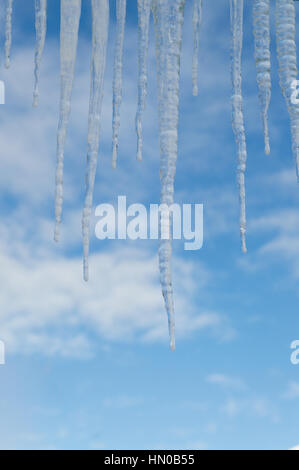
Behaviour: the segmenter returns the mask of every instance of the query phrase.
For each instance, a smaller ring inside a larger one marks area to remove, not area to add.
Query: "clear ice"
[[[242,103],[242,71],[241,73],[242,62],[241,58],[242,54],[243,32],[243,0],[230,0],[231,35],[231,71],[232,93],[231,99],[232,111],[232,124],[237,147],[237,157],[238,161],[237,170],[237,181],[239,190],[240,212],[240,225],[241,245],[243,253],[246,253],[246,217],[245,194],[245,174],[247,154]]]
[[[136,116],[137,149],[137,160],[142,161],[142,148],[143,144],[142,133],[142,116],[144,112],[146,104],[148,74],[148,58],[149,36],[149,27],[151,6],[152,0],[137,0],[138,10],[138,104]]]
[[[194,0],[193,9],[193,40],[194,44],[193,49],[192,74],[193,96],[198,96],[198,71],[199,61],[198,57],[199,49],[199,42],[200,30],[202,19],[202,0]]]
[[[10,67],[10,56],[11,52],[12,36],[12,20],[13,4],[13,0],[6,0],[6,14],[5,35],[5,67],[8,68]]]
[[[38,89],[40,73],[40,65],[45,43],[47,23],[47,0],[35,0],[35,15],[36,37],[35,67],[34,73],[35,77],[35,81],[33,97],[33,106],[38,106],[39,93]]]
[[[64,152],[68,125],[71,107],[71,99],[77,50],[78,34],[81,11],[81,0],[61,0],[61,15],[60,50],[60,75],[61,79],[60,92],[60,116],[58,128],[57,143],[57,159],[56,180],[55,203],[55,214],[56,222],[55,227],[54,240],[58,243],[59,237],[59,232],[61,220],[63,199],[63,178]]]
[[[92,47],[91,70],[91,83],[89,108],[87,149],[87,166],[85,182],[86,182],[86,190],[82,221],[83,247],[84,254],[83,265],[83,272],[84,280],[88,282],[89,274],[89,268],[88,263],[90,236],[90,220],[92,205],[95,178],[99,147],[101,113],[104,81],[109,21],[109,0],[92,0]]]
[[[276,30],[277,50],[279,69],[279,76],[281,89],[286,101],[290,118],[292,143],[292,149],[296,165],[297,179],[299,183],[299,103],[296,97],[297,81],[297,66],[296,53],[295,30],[296,21],[295,8],[293,0],[276,0]]]
[[[116,36],[116,42],[114,64],[113,89],[113,133],[112,156],[112,167],[116,169],[118,148],[118,139],[120,123],[120,112],[122,97],[122,80],[123,58],[123,53],[124,37],[126,17],[126,10],[127,0],[116,0],[116,15],[117,19]]]
[[[264,136],[265,152],[268,156],[270,150],[268,124],[268,112],[271,96],[271,73],[270,50],[270,0],[253,0],[253,31],[254,35],[255,57],[257,76],[259,99],[261,110]]]
[[[161,202],[169,207],[174,203],[174,186],[178,149],[179,96],[180,68],[180,61],[185,0],[153,0],[153,9],[156,37],[156,47],[158,90],[159,128],[160,156]],[[171,350],[175,350],[175,334],[174,311],[173,293],[171,269],[172,243],[171,238],[165,240],[161,238],[159,248],[159,262],[161,286],[168,318]],[[162,214],[160,220],[160,227],[162,222]]]

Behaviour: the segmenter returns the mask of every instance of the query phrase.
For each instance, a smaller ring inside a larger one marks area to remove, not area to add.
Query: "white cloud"
[[[208,450],[208,446],[205,442],[201,441],[193,441],[182,447],[186,449],[199,450]]]
[[[226,388],[243,389],[245,386],[244,382],[240,379],[239,378],[231,377],[227,375],[219,373],[213,373],[215,374],[210,374],[206,379],[207,382],[213,384]]]
[[[249,272],[253,272],[264,268],[268,265],[276,262],[283,263],[289,268],[292,276],[296,281],[299,277],[299,267],[297,261],[299,254],[299,211],[295,208],[285,208],[275,212],[271,211],[262,216],[251,221],[249,225],[249,231],[259,235],[266,234],[267,238],[259,247],[256,252],[250,252],[246,258],[238,261],[240,267]]]
[[[296,173],[294,165],[292,168],[286,168],[278,172],[276,172],[267,176],[263,175],[263,184],[278,188],[279,185],[279,191],[286,191],[289,193],[292,188],[296,191],[297,190],[296,179]]]
[[[229,416],[230,418],[234,417],[240,413],[242,406],[240,402],[232,398],[229,398],[222,408],[223,412]]]
[[[18,257],[14,256],[6,244],[0,245],[0,260],[2,268],[0,275],[1,288],[0,309],[0,338],[6,342],[7,350],[15,352],[42,352],[46,354],[60,354],[64,356],[87,357],[92,353],[91,333],[105,340],[131,341],[136,340],[149,342],[156,341],[168,341],[167,323],[158,278],[157,258],[145,250],[126,248],[92,255],[90,259],[91,271],[91,279],[88,284],[82,281],[81,257],[65,258],[60,255],[37,249],[32,251],[32,246],[18,241]],[[208,329],[220,339],[230,339],[233,331],[225,317],[215,312],[203,311],[199,312],[193,303],[194,296],[201,285],[195,276],[194,265],[189,262],[175,259],[174,264],[175,279],[185,279],[176,285],[176,321],[178,338],[186,336],[203,329]],[[200,279],[204,278],[205,270],[198,265],[195,270]],[[39,250],[44,254],[38,257]]]
[[[286,393],[285,391],[284,397],[288,399],[295,399],[299,398],[299,383],[293,381],[288,384],[288,387]]]
[[[292,450],[299,450],[299,445],[298,445],[296,446],[295,446],[289,449]]]
[[[271,419],[272,422],[276,423],[280,421],[280,418],[278,412],[268,400],[264,398],[254,398],[252,401],[251,406],[253,411],[258,417],[263,418],[267,418]]]
[[[298,210],[292,209],[285,209],[278,212],[277,211],[273,214],[269,214],[254,220],[251,224],[251,228],[257,231],[261,230],[266,231],[271,231],[275,229],[282,233],[297,232],[299,227],[298,216]]]
[[[269,400],[262,397],[248,396],[241,399],[233,397],[229,397],[221,407],[220,410],[225,413],[228,417],[232,418],[238,415],[242,414],[243,416],[248,415],[254,415],[260,418],[269,420],[273,423],[278,423],[280,420],[280,416],[275,406]]]
[[[143,399],[139,397],[132,397],[123,395],[121,396],[105,398],[103,403],[105,407],[112,407],[113,409],[118,408],[122,409],[125,408],[129,408],[138,406],[142,404],[143,404]]]
[[[101,441],[94,440],[90,442],[89,449],[92,450],[102,450],[107,449],[107,444]]]

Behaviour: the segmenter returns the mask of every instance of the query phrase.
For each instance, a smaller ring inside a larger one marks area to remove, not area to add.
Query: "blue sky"
[[[239,241],[235,146],[230,120],[229,29],[229,1],[218,0],[214,8],[205,0],[200,45],[199,97],[192,97],[191,68],[192,49],[191,0],[187,1],[182,60],[179,150],[176,183],[176,202],[204,203],[204,246],[199,252],[185,252],[181,241],[174,242],[173,264],[176,312],[177,350],[171,354],[168,344],[167,321],[160,292],[156,241],[99,241],[93,236],[91,247],[91,280],[87,286],[82,279],[81,252],[81,210],[83,205],[89,87],[90,38],[90,2],[84,0],[70,125],[65,156],[65,199],[61,244],[53,244],[55,151],[59,100],[59,0],[49,0],[48,36],[42,64],[39,109],[32,109],[34,38],[34,1],[15,0],[12,59],[11,69],[6,71],[1,60],[0,79],[6,83],[6,105],[0,108],[1,171],[0,176],[1,203],[0,248],[1,266],[0,337],[6,344],[6,364],[0,367],[0,447],[16,449],[121,449],[138,448],[259,449],[288,449],[299,444],[298,412],[299,392],[299,367],[290,364],[291,342],[299,338],[298,293],[299,271],[299,195],[291,149],[288,113],[279,89],[274,34],[272,40],[272,98],[269,114],[271,156],[264,155],[253,55],[251,2],[245,2],[243,70],[244,109],[248,149],[247,181],[248,255],[242,255]],[[129,0],[125,47],[123,100],[118,170],[111,170],[111,94],[114,39],[114,4],[112,0],[111,18],[100,152],[95,191],[94,204],[117,201],[117,195],[127,195],[128,202],[155,203],[159,201],[159,160],[154,40],[151,28],[148,104],[144,119],[144,159],[141,164],[135,161],[136,143],[134,123],[137,95],[137,32],[136,1]],[[274,33],[274,12],[272,7],[271,24]]]

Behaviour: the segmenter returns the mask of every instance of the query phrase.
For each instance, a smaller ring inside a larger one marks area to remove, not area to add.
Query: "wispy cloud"
[[[247,388],[246,387],[244,383],[241,379],[235,377],[231,377],[227,375],[219,373],[213,373],[215,374],[210,374],[206,379],[207,382],[213,384],[226,388],[241,389]]]
[[[295,399],[299,398],[299,383],[293,381],[288,384],[288,386],[287,390],[284,394],[284,398],[291,399]]]
[[[122,396],[110,397],[105,399],[103,403],[105,407],[110,407],[123,409],[121,408],[129,408],[138,406],[143,404],[143,399],[140,397],[136,397],[121,395]]]
[[[67,258],[49,253],[37,258],[26,246],[19,242],[23,256],[15,258],[3,245],[0,254],[2,269],[0,274],[2,288],[0,322],[1,337],[7,344],[7,350],[19,352],[41,352],[51,355],[60,354],[65,356],[84,357],[91,355],[92,346],[90,336],[97,335],[106,340],[130,341],[135,338],[147,342],[167,340],[167,326],[157,272],[157,258],[148,251],[130,248],[91,255],[91,281],[87,284],[81,280],[81,257]],[[198,290],[198,284],[194,282],[194,266],[188,262],[177,259],[174,265],[175,279],[184,275],[184,283],[178,283],[177,296],[177,337],[187,336],[206,328],[222,340],[232,339],[234,331],[225,316],[215,312],[204,311],[198,312],[193,302],[195,294]],[[184,288],[185,282],[189,289]]]
[[[239,414],[242,409],[242,405],[238,400],[231,398],[229,399],[228,399],[224,405],[223,404],[222,410],[227,416],[231,418],[234,417]]]

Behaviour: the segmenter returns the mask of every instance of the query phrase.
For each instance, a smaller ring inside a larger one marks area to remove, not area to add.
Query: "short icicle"
[[[296,52],[295,31],[296,18],[295,8],[293,0],[276,0],[276,28],[277,50],[279,70],[280,85],[287,104],[291,125],[292,147],[294,157],[296,164],[297,179],[299,183],[299,100],[297,96],[298,89]]]
[[[35,65],[34,75],[35,77],[35,81],[33,97],[33,106],[38,106],[39,93],[38,86],[39,88],[40,66],[45,43],[47,23],[47,0],[35,0],[35,16],[36,38]]]
[[[178,148],[179,95],[180,67],[180,60],[185,0],[153,0],[153,9],[156,37],[156,46],[158,89],[160,157],[161,199],[161,203],[169,207],[173,204],[174,196],[174,185]],[[168,239],[161,237],[159,249],[159,263],[162,291],[168,316],[171,349],[175,350],[175,333],[173,293],[171,268],[172,244],[170,230]],[[160,228],[162,228],[163,222],[163,213],[160,218]],[[171,221],[169,217],[168,222],[171,228]]]
[[[13,0],[6,0],[6,14],[5,35],[5,67],[8,68],[10,67],[11,43],[12,45],[12,20],[13,4]]]
[[[142,116],[144,112],[146,104],[148,72],[148,58],[149,36],[149,27],[151,6],[152,0],[138,0],[137,4],[138,6],[138,104],[136,116],[137,149],[137,160],[142,161],[142,148],[143,144],[142,131]]]
[[[89,274],[88,259],[89,253],[90,231],[90,220],[92,205],[94,185],[97,164],[100,134],[100,122],[102,103],[107,46],[109,19],[109,0],[92,0],[92,48],[91,71],[91,83],[89,111],[87,165],[86,176],[86,190],[82,221],[83,245],[84,256],[83,261],[84,280],[88,282]]]
[[[247,154],[242,101],[242,84],[241,61],[243,37],[243,0],[230,0],[231,35],[231,71],[232,93],[231,99],[232,111],[232,125],[236,140],[238,164],[237,169],[237,179],[239,191],[240,209],[240,224],[241,244],[243,253],[246,253],[246,217],[245,194],[245,174]]]
[[[253,5],[253,31],[254,35],[255,57],[260,106],[261,110],[263,127],[265,148],[265,153],[266,155],[270,154],[270,150],[268,124],[268,112],[271,96],[271,83],[270,40],[270,0],[254,0]]]
[[[194,42],[193,50],[192,73],[193,96],[198,96],[198,73],[199,61],[198,57],[199,49],[199,43],[200,29],[202,21],[202,0],[194,0],[193,9],[193,44]]]
[[[112,157],[112,167],[116,169],[118,148],[118,139],[120,123],[120,112],[122,97],[122,79],[124,38],[126,15],[126,8],[127,0],[116,0],[116,8],[117,24],[115,53],[114,64],[113,89],[113,134]]]
[[[60,65],[61,69],[60,74],[61,78],[60,97],[60,114],[57,139],[57,160],[56,179],[55,202],[55,215],[56,221],[54,239],[57,243],[59,240],[59,232],[61,220],[63,199],[63,177],[64,153],[66,138],[71,106],[71,97],[73,85],[74,73],[76,59],[78,36],[79,25],[81,13],[81,0],[61,0],[60,51]]]

